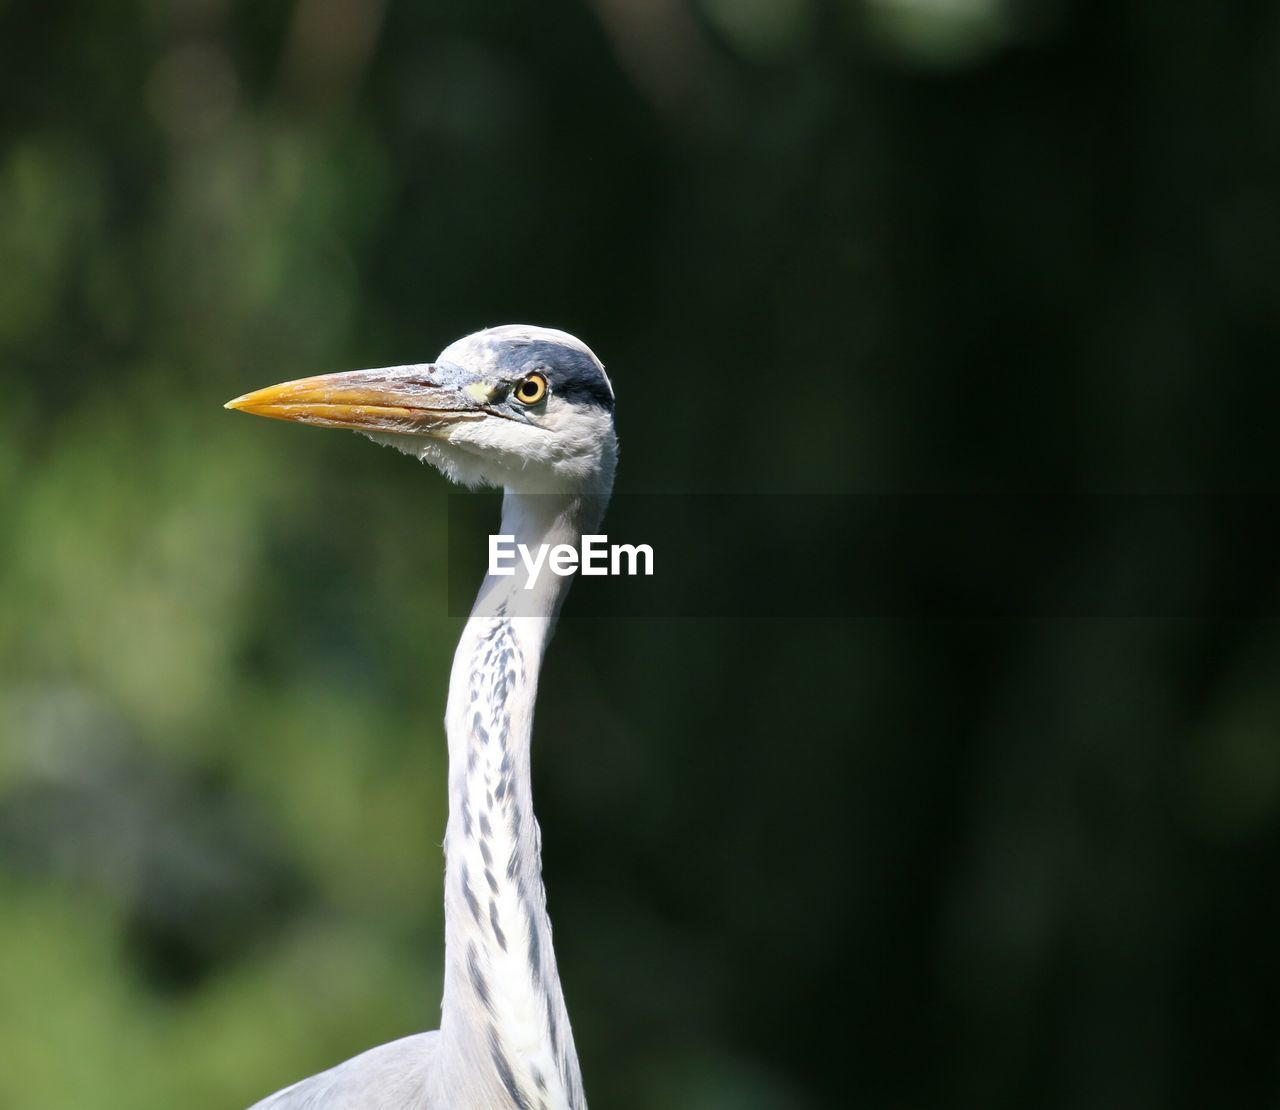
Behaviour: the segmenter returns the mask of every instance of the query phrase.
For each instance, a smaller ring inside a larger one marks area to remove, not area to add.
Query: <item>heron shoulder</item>
[[[432,1031],[408,1036],[371,1049],[336,1066],[292,1085],[254,1104],[249,1110],[401,1110],[442,1110],[427,1099],[437,1053],[438,1032]]]

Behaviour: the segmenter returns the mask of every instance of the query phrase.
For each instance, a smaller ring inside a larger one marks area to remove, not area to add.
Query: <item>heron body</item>
[[[541,873],[539,828],[533,814],[530,778],[531,732],[540,665],[571,578],[544,574],[530,587],[518,576],[486,576],[454,656],[445,721],[449,752],[449,813],[445,842],[445,967],[440,1029],[384,1044],[266,1098],[252,1110],[500,1110],[586,1110],[581,1077],[555,959]],[[450,345],[433,364],[327,375],[274,386],[234,400],[228,407],[293,421],[357,430],[429,462],[456,482],[503,487],[502,532],[529,546],[576,542],[598,525],[611,489],[616,458],[612,389],[599,361],[583,343],[561,331],[509,325],[484,331]]]

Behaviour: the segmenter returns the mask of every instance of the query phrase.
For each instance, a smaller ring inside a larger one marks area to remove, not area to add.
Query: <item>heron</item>
[[[541,837],[532,806],[530,775],[531,731],[540,667],[572,577],[542,574],[531,587],[519,576],[486,574],[456,649],[447,696],[448,794],[444,890],[445,956],[440,1028],[378,1046],[257,1102],[252,1110],[586,1110],[581,1074],[557,968],[541,870]],[[420,459],[463,486],[502,488],[501,532],[529,546],[576,542],[598,526],[612,488],[617,456],[613,389],[600,361],[582,341],[560,330],[508,324],[478,332],[448,345],[435,362],[320,375],[275,385],[235,398],[226,407],[266,417],[355,431]]]

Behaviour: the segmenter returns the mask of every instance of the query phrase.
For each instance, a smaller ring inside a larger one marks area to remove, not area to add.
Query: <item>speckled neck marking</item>
[[[444,1017],[441,1024],[442,1099],[457,1110],[585,1110],[580,1072],[555,960],[540,864],[540,833],[533,815],[530,776],[530,745],[538,672],[560,599],[546,597],[543,617],[507,616],[504,604],[490,592],[484,605],[488,615],[473,615],[466,625],[454,663],[448,712],[450,817],[446,837],[446,953]],[[547,589],[563,591],[569,580],[547,575]],[[511,530],[538,531],[521,518]],[[557,517],[556,535],[563,535],[563,515]]]

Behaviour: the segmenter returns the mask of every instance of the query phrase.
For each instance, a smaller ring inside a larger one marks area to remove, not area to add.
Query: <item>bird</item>
[[[456,647],[447,696],[448,794],[444,889],[445,957],[439,1029],[383,1044],[254,1103],[253,1110],[586,1110],[583,1083],[554,953],[541,868],[541,836],[532,805],[530,774],[531,734],[540,667],[572,577],[546,573],[536,578],[487,572]],[[613,484],[618,452],[613,388],[601,362],[582,341],[563,331],[528,325],[505,325],[476,332],[448,345],[434,362],[312,376],[260,389],[226,403],[232,410],[322,427],[353,430],[417,458],[463,486],[502,488],[501,532],[528,546],[570,544],[599,527]]]

